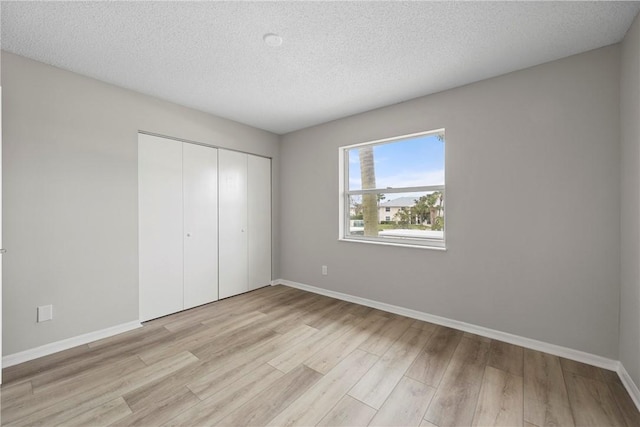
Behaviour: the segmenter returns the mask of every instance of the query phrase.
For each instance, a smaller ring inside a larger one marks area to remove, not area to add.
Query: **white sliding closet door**
[[[190,308],[217,300],[218,296],[218,209],[217,190],[218,184],[217,163],[218,149],[211,148],[187,143],[183,143],[183,188],[184,210],[184,309]]]
[[[183,251],[182,142],[147,135],[139,134],[138,157],[139,211],[139,288],[140,320],[144,321],[182,310],[183,306]]]
[[[249,155],[248,160],[248,281],[249,290],[269,285],[271,280],[271,159]]]
[[[247,217],[247,174],[248,158],[247,154],[224,150],[219,150],[219,288],[219,297],[224,298],[248,291],[248,279],[247,264],[248,260]]]

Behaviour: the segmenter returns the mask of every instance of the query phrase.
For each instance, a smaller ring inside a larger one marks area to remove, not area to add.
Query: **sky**
[[[380,188],[395,187],[393,188],[432,185],[444,185],[444,141],[439,141],[436,135],[426,135],[413,138],[374,146],[374,161],[376,176],[376,187]],[[349,150],[349,184],[350,190],[361,189],[361,182],[359,158],[359,151],[357,147]]]

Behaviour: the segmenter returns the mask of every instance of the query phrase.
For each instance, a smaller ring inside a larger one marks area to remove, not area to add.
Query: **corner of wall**
[[[625,385],[640,408],[640,269],[638,262],[640,255],[640,123],[637,119],[640,115],[640,13],[628,31],[621,45],[620,72],[620,124],[621,158],[620,178],[621,204],[620,238],[621,244],[620,273],[619,357],[621,362],[620,375]]]

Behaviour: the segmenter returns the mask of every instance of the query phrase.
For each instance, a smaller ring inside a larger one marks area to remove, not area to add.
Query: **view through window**
[[[341,147],[341,157],[344,176],[341,185],[341,239],[429,246],[444,247],[445,225],[445,138],[444,129],[349,146]]]

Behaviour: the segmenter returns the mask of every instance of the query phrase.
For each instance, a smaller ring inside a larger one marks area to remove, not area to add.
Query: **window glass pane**
[[[346,236],[359,236],[383,239],[403,240],[420,239],[431,239],[442,240],[444,236],[444,193],[440,191],[432,191],[430,192],[400,193],[386,193],[359,195],[353,195],[349,197],[349,219]]]
[[[431,134],[374,145],[355,147],[347,150],[347,157],[349,161],[349,190],[354,190],[380,188],[392,188],[413,187],[435,185],[444,185],[444,134]]]

